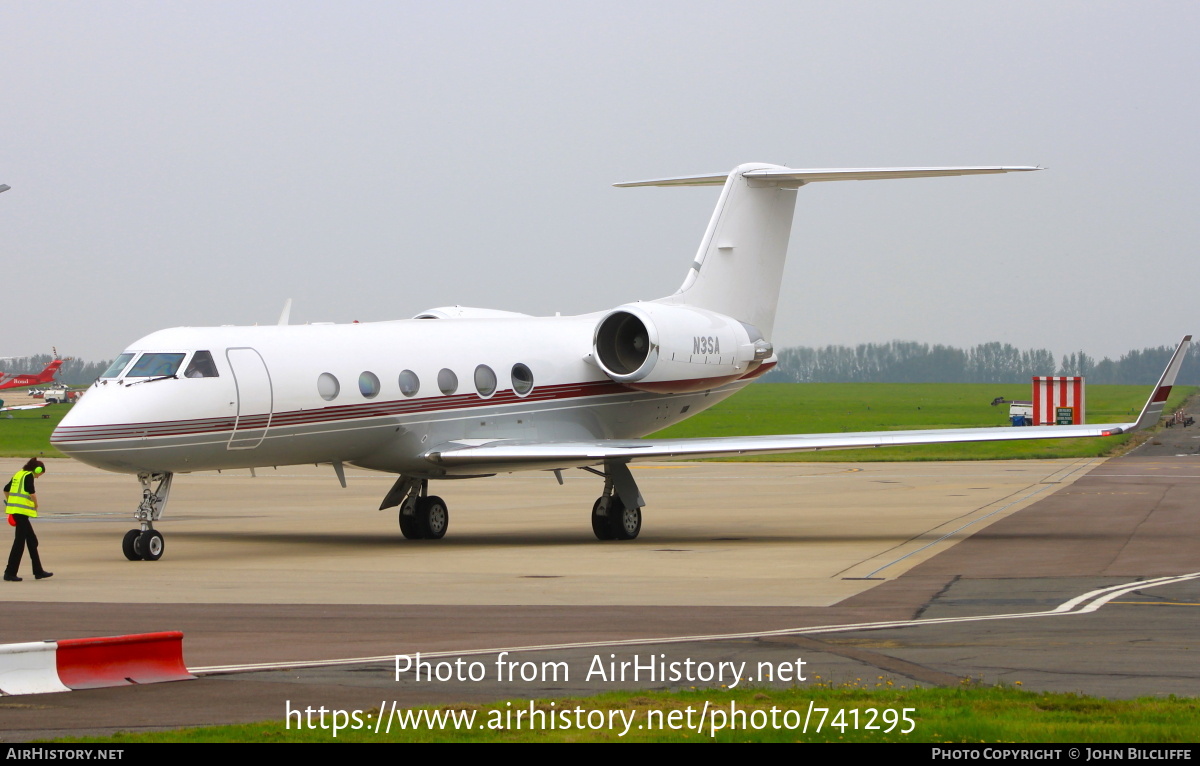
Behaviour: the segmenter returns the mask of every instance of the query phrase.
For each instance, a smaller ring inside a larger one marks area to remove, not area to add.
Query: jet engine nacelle
[[[596,326],[593,341],[593,359],[611,379],[634,389],[660,393],[684,393],[714,388],[747,375],[773,354],[773,348],[754,327],[717,313],[688,306],[653,303],[625,304],[609,312]]]

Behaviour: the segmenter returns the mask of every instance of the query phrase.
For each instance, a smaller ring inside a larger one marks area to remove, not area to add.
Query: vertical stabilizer
[[[935,177],[1033,171],[1041,168],[1025,166],[921,167],[799,169],[758,163],[741,165],[728,174],[675,177],[615,184],[619,187],[654,186],[699,186],[724,184],[718,204],[684,283],[676,293],[655,302],[691,306],[723,314],[755,327],[767,341],[771,338],[798,187],[814,182]]]
[[[791,180],[751,179],[742,175],[748,170],[785,169],[774,165],[750,164],[739,166],[727,176],[720,198],[686,278],[677,293],[658,302],[693,306],[723,314],[756,327],[769,341],[774,322],[799,183]]]

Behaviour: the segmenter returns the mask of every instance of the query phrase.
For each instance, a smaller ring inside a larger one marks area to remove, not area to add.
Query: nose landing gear
[[[168,498],[173,477],[172,472],[164,473],[138,473],[138,479],[142,486],[143,498],[135,513],[135,519],[140,523],[140,527],[128,531],[122,541],[122,551],[127,559],[133,561],[143,560],[156,561],[162,557],[165,547],[163,535],[152,527],[154,522],[160,519]]]

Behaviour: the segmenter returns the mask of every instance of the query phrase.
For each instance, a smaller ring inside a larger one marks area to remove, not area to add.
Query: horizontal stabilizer
[[[811,169],[776,168],[748,170],[742,173],[743,177],[756,180],[794,182],[798,185],[814,182],[850,180],[871,180],[989,174],[1039,170],[1043,168],[1024,166],[972,166],[966,167],[855,168]],[[665,186],[703,186],[724,184],[730,174],[726,172],[721,174],[674,177],[613,184],[617,187]]]

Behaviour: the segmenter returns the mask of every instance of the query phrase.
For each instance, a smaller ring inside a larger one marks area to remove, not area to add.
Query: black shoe
[[[44,572],[35,574],[35,579],[39,580],[41,579],[45,579],[49,578],[53,576],[53,572]]]
[[[13,575],[8,575],[7,573],[4,577],[4,581],[16,582],[20,582],[23,578]]]

